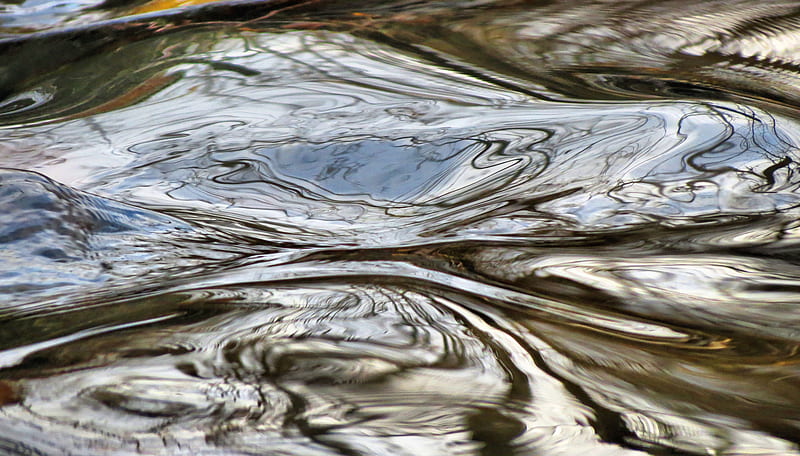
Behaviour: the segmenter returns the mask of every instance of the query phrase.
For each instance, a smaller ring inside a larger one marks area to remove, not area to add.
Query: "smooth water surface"
[[[599,455],[800,455],[800,6],[792,2],[586,2],[452,1],[445,2],[235,1],[170,0],[53,2],[22,0],[0,4],[0,453],[12,455]]]

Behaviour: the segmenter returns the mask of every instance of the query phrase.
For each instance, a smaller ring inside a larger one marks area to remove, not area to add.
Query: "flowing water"
[[[11,0],[0,4],[0,451],[9,455],[645,455],[800,455],[800,6],[795,2],[706,1],[698,2],[456,0],[444,2],[300,0],[205,2],[201,0],[99,1]]]

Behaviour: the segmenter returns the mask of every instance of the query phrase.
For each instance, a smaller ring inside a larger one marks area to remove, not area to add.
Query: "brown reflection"
[[[603,406],[621,413],[639,440],[652,444],[669,442],[670,446],[701,452],[707,448],[720,445],[729,446],[731,451],[744,451],[756,441],[763,450],[791,451],[800,426],[796,412],[800,395],[800,375],[796,345],[784,350],[784,356],[738,356],[735,351],[701,354],[696,351],[618,338],[582,328],[556,325],[546,322],[529,320],[525,324],[535,334],[543,339],[555,351],[545,350],[543,354],[549,366],[565,379],[578,385]],[[641,427],[642,419],[651,424]],[[733,342],[747,344],[746,339]]]

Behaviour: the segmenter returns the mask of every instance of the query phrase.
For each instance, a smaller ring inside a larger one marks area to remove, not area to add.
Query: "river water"
[[[705,1],[377,1],[295,0],[204,2],[200,0],[102,1],[23,0],[0,3],[0,453],[11,455],[646,455],[798,455],[800,438],[800,8],[795,2]]]

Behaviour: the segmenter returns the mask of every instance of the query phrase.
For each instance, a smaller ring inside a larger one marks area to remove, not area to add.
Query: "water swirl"
[[[492,1],[338,3],[327,1],[222,2],[154,0],[129,3],[70,2],[41,11],[34,1],[0,7],[0,217],[0,453],[13,455],[102,454],[473,455],[798,454],[798,242],[800,138],[797,113],[797,5],[784,2],[615,2],[539,3]]]

